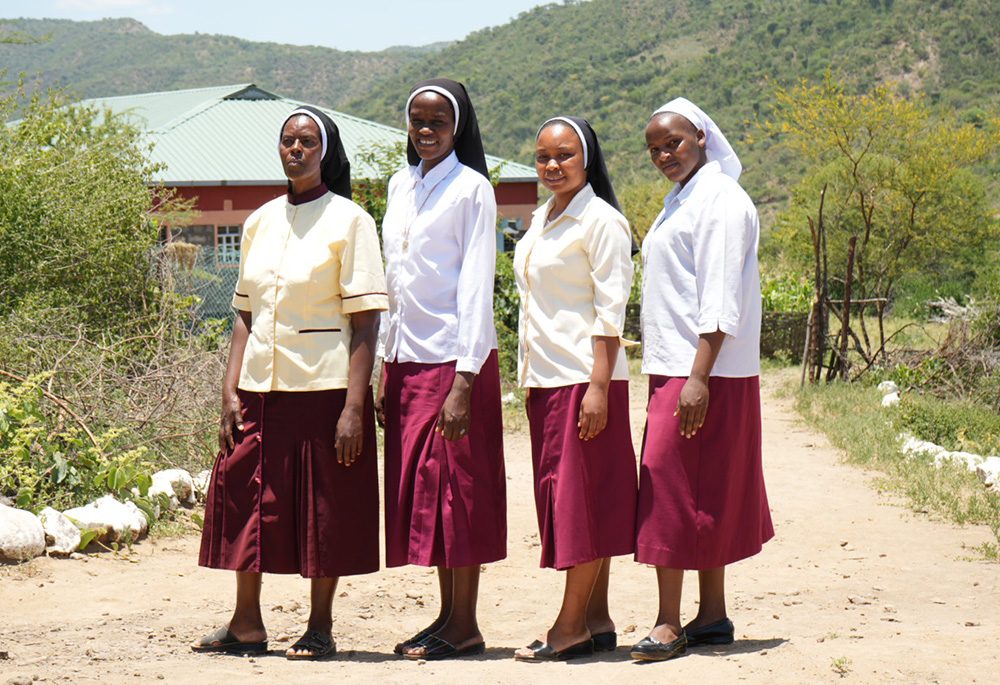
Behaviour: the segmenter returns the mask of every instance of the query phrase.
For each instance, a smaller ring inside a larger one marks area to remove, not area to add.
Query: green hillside
[[[132,19],[111,19],[89,22],[25,19],[3,28],[37,37],[49,35],[51,40],[33,45],[0,45],[0,69],[7,69],[9,77],[24,71],[30,76],[39,73],[45,86],[66,85],[82,98],[119,95],[246,82],[253,82],[291,97],[333,107],[364,94],[370,86],[442,47],[442,43],[421,48],[397,47],[378,52],[345,52],[327,48],[258,43],[226,36],[200,34],[163,36]]]
[[[446,75],[466,82],[475,98],[488,151],[530,163],[535,128],[547,117],[564,112],[588,117],[601,136],[620,184],[656,177],[643,152],[642,129],[650,111],[670,98],[683,94],[704,107],[738,144],[754,131],[753,119],[767,116],[772,83],[790,84],[803,77],[818,79],[829,69],[861,91],[877,83],[896,82],[903,92],[927,92],[931,103],[971,114],[995,106],[1000,98],[1000,3],[992,0],[566,0],[526,12],[508,24],[475,32],[458,43],[366,53],[262,43],[211,35],[160,36],[131,19],[86,22],[26,20],[15,29],[35,35],[52,34],[50,41],[37,45],[0,46],[0,69],[42,73],[46,86],[60,81],[86,97],[252,81],[265,88],[396,126],[402,123],[401,108],[410,87],[423,78]],[[799,161],[786,152],[774,151],[766,141],[739,148],[747,170],[743,181],[757,201],[774,206],[786,198],[789,183],[800,175]]]
[[[610,165],[619,175],[637,167],[642,175],[654,174],[644,155],[642,131],[650,111],[671,98],[682,94],[704,107],[736,141],[744,139],[753,118],[768,113],[769,83],[791,83],[802,77],[817,79],[829,68],[861,90],[886,81],[899,82],[901,90],[927,92],[932,102],[962,110],[989,107],[1000,97],[1000,3],[990,0],[596,0],[538,7],[506,25],[480,31],[376,84],[367,94],[347,103],[347,112],[398,125],[403,95],[415,81],[432,76],[449,76],[466,82],[475,98],[488,147],[521,162],[530,162],[534,131],[545,118],[565,112],[586,117],[594,124],[612,157]],[[793,159],[742,149],[748,171],[744,180],[759,201],[785,198],[782,178],[795,177]]]

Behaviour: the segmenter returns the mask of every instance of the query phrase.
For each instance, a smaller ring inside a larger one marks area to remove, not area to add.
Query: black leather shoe
[[[721,620],[704,626],[699,628],[684,628],[688,638],[688,646],[693,647],[707,645],[726,645],[734,643],[734,625],[728,617]]]
[[[664,643],[652,637],[647,637],[632,647],[630,654],[633,659],[649,661],[663,661],[684,655],[688,645],[688,636],[683,630],[680,636],[668,643]]]

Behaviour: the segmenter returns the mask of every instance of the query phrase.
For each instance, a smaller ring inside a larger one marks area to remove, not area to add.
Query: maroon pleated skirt
[[[736,378],[711,377],[709,383],[710,400],[705,422],[693,438],[682,438],[674,412],[686,377],[650,376],[650,393],[640,472],[636,560],[642,563],[678,569],[705,570],[720,567],[757,554],[774,533],[764,484],[761,456],[761,421],[758,377]]]
[[[218,455],[208,491],[199,565],[235,571],[300,574],[311,579],[370,573],[379,569],[378,536],[378,471],[373,399],[369,391],[364,412],[364,439],[362,453],[350,467],[338,463],[334,445],[337,422],[346,400],[346,390],[253,393],[239,390],[244,426],[242,433],[234,428],[236,447]]]
[[[604,430],[589,441],[580,440],[578,424],[581,403],[588,387],[587,383],[553,388],[530,388],[527,404],[532,447],[536,510],[541,541],[541,566],[563,570],[601,558],[629,554],[635,551],[635,532],[637,485],[636,462],[629,421],[628,381],[611,381],[608,398],[608,421]]]
[[[435,431],[438,415],[453,385],[456,363],[430,364],[407,362],[385,364],[385,486],[386,562],[389,568],[409,564],[458,568],[492,562],[506,557],[506,481],[503,452],[502,419],[498,357],[494,349],[477,376],[471,392],[471,427],[468,435],[457,441],[449,441]]]

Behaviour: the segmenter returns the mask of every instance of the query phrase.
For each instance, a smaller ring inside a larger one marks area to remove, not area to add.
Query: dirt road
[[[483,658],[420,664],[392,656],[392,644],[431,621],[437,587],[432,571],[420,568],[395,569],[342,581],[335,605],[335,635],[340,653],[334,660],[318,663],[285,661],[282,654],[304,627],[308,582],[294,577],[266,577],[263,599],[272,653],[254,658],[195,655],[186,645],[226,621],[235,587],[230,573],[200,569],[196,564],[198,537],[142,541],[128,560],[105,553],[80,560],[39,559],[24,566],[0,567],[0,684],[41,680],[48,683],[310,683],[374,681],[381,683],[535,683],[574,679],[581,683],[672,682],[711,683],[739,681],[777,683],[852,681],[862,683],[926,683],[995,682],[1000,668],[1000,565],[968,560],[968,549],[992,538],[983,527],[958,527],[913,513],[872,486],[873,476],[843,464],[825,439],[802,425],[779,392],[777,376],[764,379],[764,459],[776,535],[759,556],[731,567],[729,612],[737,631],[737,643],[714,652],[698,651],[668,663],[636,664],[628,658],[627,647],[645,635],[655,614],[654,572],[623,557],[612,566],[612,607],[621,647],[614,653],[562,664],[515,664],[512,651],[541,636],[557,610],[563,579],[558,572],[538,569],[537,535],[531,490],[530,450],[526,431],[508,432],[506,447],[509,482],[509,557],[483,574],[479,616],[489,649]],[[639,445],[645,395],[641,381],[633,384],[633,432]],[[694,614],[695,576],[690,574],[684,602],[688,616]]]

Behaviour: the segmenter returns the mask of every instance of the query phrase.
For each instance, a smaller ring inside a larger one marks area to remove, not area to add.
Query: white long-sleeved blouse
[[[761,319],[761,300],[757,253],[759,238],[758,216],[752,201],[737,181],[722,173],[719,162],[708,162],[683,187],[677,186],[665,198],[664,207],[642,243],[643,267],[642,310],[643,374],[688,377],[694,361],[700,335],[720,330],[727,334],[710,375],[725,377],[749,377],[759,374],[759,343]]]
[[[379,350],[386,361],[433,363],[456,361],[456,371],[478,373],[490,352],[498,347],[493,315],[493,295],[496,254],[496,202],[492,185],[482,175],[461,163],[454,152],[424,175],[419,164],[397,172],[390,180],[383,229],[389,309],[383,319]]]

